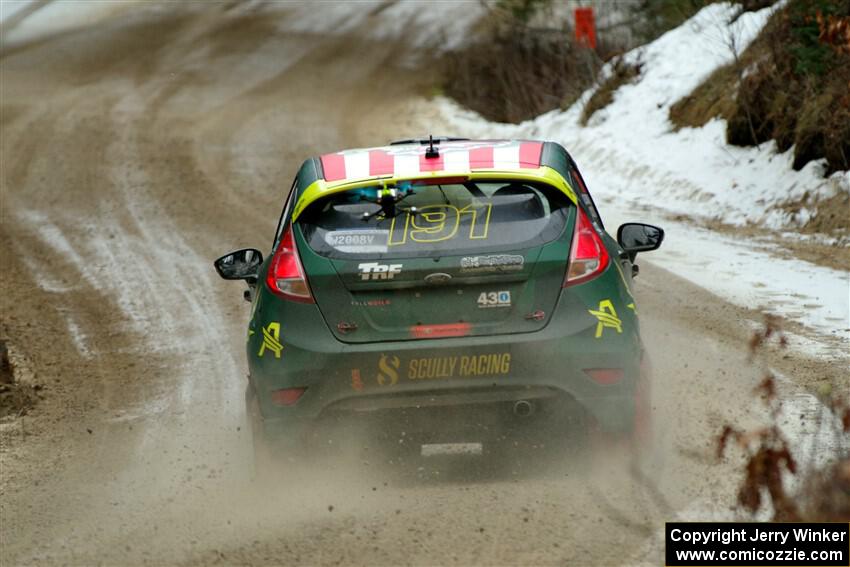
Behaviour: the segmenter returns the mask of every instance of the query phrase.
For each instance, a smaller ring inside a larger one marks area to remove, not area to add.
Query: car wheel
[[[251,429],[253,452],[253,456],[254,478],[261,480],[270,477],[277,467],[276,459],[274,457],[263,427],[262,415],[260,409],[259,402],[253,387],[249,385],[246,392],[246,409]]]
[[[651,366],[648,357],[642,358],[641,372],[635,392],[635,419],[631,445],[632,450],[639,456],[652,450],[653,440],[652,406],[651,397]]]

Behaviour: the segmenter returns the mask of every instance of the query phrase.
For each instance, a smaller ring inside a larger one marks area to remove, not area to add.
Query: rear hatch
[[[447,180],[440,185],[402,184],[388,191],[377,187],[338,193],[311,204],[299,218],[297,234],[300,253],[313,295],[331,331],[341,341],[355,343],[533,332],[544,327],[557,302],[565,272],[575,208],[562,192],[545,184],[511,181],[493,181]]]

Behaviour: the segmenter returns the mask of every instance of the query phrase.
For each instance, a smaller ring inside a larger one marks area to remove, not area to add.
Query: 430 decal
[[[439,242],[452,239],[459,235],[463,217],[469,218],[469,227],[468,238],[473,240],[478,239],[486,239],[488,235],[492,204],[486,204],[480,205],[470,204],[461,208],[448,204],[438,204],[418,208],[414,211],[408,210],[392,219],[388,246],[398,246],[408,242],[427,243]]]

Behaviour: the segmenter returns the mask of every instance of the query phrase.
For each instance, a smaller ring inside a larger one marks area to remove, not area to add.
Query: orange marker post
[[[596,49],[596,36],[594,12],[592,7],[575,8],[575,38],[577,43],[588,47],[592,49]]]

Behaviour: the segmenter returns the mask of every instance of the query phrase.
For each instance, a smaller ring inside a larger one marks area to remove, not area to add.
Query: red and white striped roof
[[[427,172],[467,173],[473,170],[489,169],[508,170],[539,168],[543,143],[522,141],[458,141],[434,144],[439,151],[439,157],[425,158],[428,145],[408,144],[366,149],[357,149],[322,155],[321,160],[325,180],[329,182],[363,179],[376,176],[390,175],[397,178],[412,177]]]

